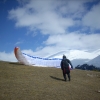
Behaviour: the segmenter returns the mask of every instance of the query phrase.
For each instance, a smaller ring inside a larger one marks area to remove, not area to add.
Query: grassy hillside
[[[53,68],[38,67],[28,66],[23,65],[16,63],[4,62],[0,62],[0,100],[100,100],[100,72],[91,71],[75,70],[77,69],[71,70],[71,79],[70,83],[68,80],[67,82],[63,81],[63,78],[61,69]]]

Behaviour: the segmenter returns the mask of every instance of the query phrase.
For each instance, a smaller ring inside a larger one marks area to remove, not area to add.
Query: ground
[[[22,65],[17,63],[7,62],[0,61],[0,100],[100,100],[100,72],[92,71],[88,71],[75,69],[71,70],[71,79],[70,83],[69,81],[65,82],[63,79],[63,77],[62,72],[60,68],[39,67],[28,66]]]

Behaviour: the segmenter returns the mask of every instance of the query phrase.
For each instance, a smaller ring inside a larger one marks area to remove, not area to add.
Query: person
[[[66,73],[70,82],[71,79],[70,76],[70,69],[69,65],[70,63],[72,69],[73,67],[73,66],[70,60],[65,57],[67,56],[63,55],[63,58],[61,62],[61,66],[60,64],[63,74],[64,80],[66,81],[67,80]]]

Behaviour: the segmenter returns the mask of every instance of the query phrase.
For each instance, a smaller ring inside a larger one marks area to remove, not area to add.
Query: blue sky
[[[96,52],[98,53],[93,54],[93,52],[100,51],[100,1],[98,0],[1,0],[0,3],[0,24],[1,22],[0,29],[0,60],[12,61],[16,61],[13,51],[16,46],[20,47],[21,51],[31,55],[43,57],[47,57],[53,54],[55,54],[62,51],[65,51],[69,58],[75,57],[78,55],[79,58],[92,58],[96,56],[100,53]]]

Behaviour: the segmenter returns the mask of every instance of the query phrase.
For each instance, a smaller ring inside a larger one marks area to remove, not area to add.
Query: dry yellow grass
[[[100,100],[100,72],[91,71],[75,70],[77,69],[71,70],[71,79],[70,83],[68,80],[67,82],[63,81],[63,78],[61,69],[55,68],[45,68],[29,66],[21,65],[17,63],[4,62],[0,61],[0,100]]]

